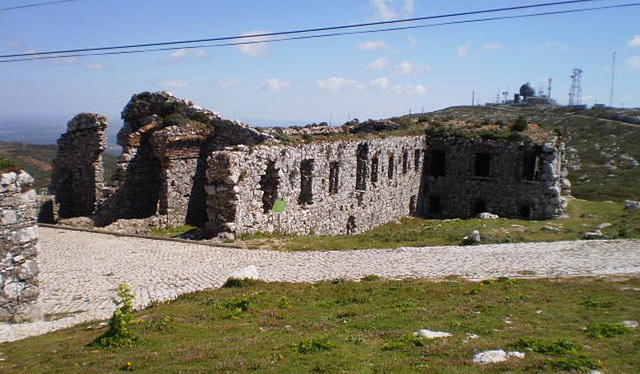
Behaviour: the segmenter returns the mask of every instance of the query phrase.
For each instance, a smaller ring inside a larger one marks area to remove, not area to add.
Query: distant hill
[[[15,163],[18,167],[28,172],[35,180],[35,184],[36,188],[46,187],[50,182],[52,167],[52,163],[57,151],[57,146],[53,145],[42,145],[13,142],[4,142],[0,141],[0,157]],[[117,157],[111,154],[103,153],[103,160],[106,178],[107,179],[112,175],[115,169],[116,161]]]
[[[640,109],[624,109],[606,108],[575,111],[564,107],[549,109],[503,107],[459,106],[420,115],[412,115],[411,120],[442,121],[449,119],[457,119],[480,122],[502,120],[506,123],[511,123],[520,116],[525,116],[528,120],[556,130],[563,135],[568,151],[570,178],[573,185],[573,196],[589,200],[622,200],[627,199],[640,200],[640,138]]]

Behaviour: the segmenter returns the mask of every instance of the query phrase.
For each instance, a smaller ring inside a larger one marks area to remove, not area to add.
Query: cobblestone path
[[[140,307],[155,301],[162,301],[174,298],[180,294],[219,286],[236,270],[251,265],[256,265],[262,280],[274,281],[309,282],[336,278],[357,279],[370,273],[389,278],[441,278],[452,274],[469,279],[481,279],[501,276],[514,277],[562,277],[596,275],[640,274],[640,240],[592,241],[574,241],[543,243],[524,243],[459,247],[434,247],[322,252],[284,252],[223,248],[204,245],[124,237],[40,227],[41,249],[40,258],[41,302],[45,314],[62,318],[49,322],[39,322],[14,325],[0,324],[0,342],[15,340],[44,333],[90,320],[108,318],[114,307],[111,300],[119,283],[128,282],[136,294],[136,304]]]

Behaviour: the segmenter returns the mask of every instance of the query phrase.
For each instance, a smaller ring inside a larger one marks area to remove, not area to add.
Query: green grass
[[[178,237],[182,235],[193,231],[199,228],[197,226],[187,225],[180,225],[182,226],[177,226],[165,228],[151,228],[149,234],[151,236],[165,238],[171,238]]]
[[[16,165],[18,169],[23,169],[33,177],[35,181],[34,186],[37,188],[45,187],[50,184],[53,159],[56,157],[57,146],[53,145],[40,145],[12,142],[0,142],[0,156]],[[115,171],[117,157],[107,153],[102,153],[103,164],[105,171],[105,181],[108,181],[110,177]]]
[[[640,238],[640,210],[624,210],[624,204],[595,201],[572,200],[567,210],[568,218],[545,221],[529,221],[513,219],[484,220],[480,219],[452,220],[427,220],[416,218],[404,218],[398,223],[391,223],[383,225],[358,235],[326,236],[286,236],[275,234],[242,235],[237,242],[251,248],[270,248],[288,251],[309,250],[335,250],[381,248],[395,248],[405,246],[424,246],[459,245],[469,232],[476,229],[480,231],[483,244],[496,243],[570,240],[582,239],[583,232],[595,230],[599,224],[607,222],[612,225],[601,230],[606,238]],[[542,229],[546,226],[554,230]]]
[[[640,297],[632,288],[640,288],[640,279],[609,279],[517,280],[503,278],[485,282],[451,281],[431,282],[422,280],[359,282],[342,281],[305,284],[249,282],[243,287],[230,287],[184,295],[171,302],[157,304],[136,313],[131,331],[140,338],[132,348],[96,348],[88,345],[105,331],[86,328],[95,322],[37,337],[0,345],[0,372],[111,372],[122,370],[145,372],[268,372],[291,373],[383,372],[486,373],[503,372],[526,373],[537,372],[554,373],[571,370],[584,372],[598,366],[605,373],[633,373],[640,367],[640,357],[637,353],[640,336],[637,330],[627,329],[625,333],[597,339],[590,336],[586,326],[597,326],[598,331],[613,331],[621,321],[635,319],[640,315]],[[526,353],[526,358],[482,367],[471,362],[475,353],[491,349],[518,349]],[[430,340],[414,337],[413,332],[423,328],[453,333],[450,338]],[[583,300],[590,300],[609,307],[595,308],[586,306]],[[478,339],[468,339],[467,333],[480,335]]]

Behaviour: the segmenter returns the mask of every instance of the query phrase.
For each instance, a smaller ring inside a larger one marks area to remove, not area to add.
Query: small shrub
[[[581,303],[583,306],[589,309],[604,308],[609,308],[613,307],[614,303],[609,301],[601,301],[595,300],[591,297],[585,297]]]
[[[133,320],[133,301],[135,296],[131,291],[131,287],[125,283],[121,283],[116,290],[120,300],[113,300],[113,303],[118,307],[114,312],[109,322],[107,331],[91,343],[91,346],[105,348],[109,347],[116,348],[131,347],[138,341],[138,337],[128,329],[129,325]]]
[[[589,337],[593,339],[608,338],[628,333],[630,330],[621,324],[613,323],[596,323],[592,324],[589,324],[585,332]]]
[[[566,357],[554,359],[549,362],[550,366],[556,370],[569,371],[580,372],[584,373],[592,370],[601,368],[602,364],[597,360],[591,358],[583,354],[578,355],[570,355]]]
[[[530,349],[535,352],[550,355],[561,355],[573,353],[577,352],[578,346],[565,339],[559,339],[550,343],[547,343],[540,340],[527,337],[519,339],[516,343],[512,344],[513,348],[522,350],[526,349]]]
[[[511,127],[511,131],[517,132],[521,132],[526,131],[528,127],[528,122],[525,116],[519,116]]]
[[[221,286],[224,288],[247,288],[253,286],[257,284],[262,283],[262,281],[254,279],[248,278],[242,278],[244,279],[236,278],[230,278]]]
[[[0,156],[0,172],[4,173],[9,172],[19,172],[20,168],[12,161]]]
[[[384,345],[382,349],[386,351],[398,350],[407,347],[422,347],[426,345],[430,340],[420,336],[415,336],[412,334],[407,334],[396,340],[389,342]]]
[[[292,304],[288,299],[287,297],[282,297],[279,303],[278,307],[281,309],[287,309],[291,307],[292,305]]]
[[[361,281],[376,281],[380,279],[381,278],[377,275],[373,274],[369,274],[361,278]]]
[[[297,344],[292,345],[292,349],[296,352],[306,354],[327,351],[334,349],[336,345],[325,338],[312,338],[303,340]]]

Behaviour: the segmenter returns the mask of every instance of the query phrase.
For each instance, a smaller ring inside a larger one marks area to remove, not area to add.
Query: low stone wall
[[[231,233],[280,232],[286,234],[309,234],[334,235],[361,232],[392,220],[415,213],[421,180],[425,142],[425,136],[413,136],[395,137],[391,136],[386,138],[356,139],[345,141],[321,141],[293,146],[283,145],[259,145],[252,148],[241,146],[229,150],[214,152],[208,159],[206,192],[209,221],[207,229],[211,234]],[[286,206],[281,213],[273,211],[277,200]]]
[[[537,145],[513,142],[471,140],[464,138],[448,138],[436,137],[428,139],[425,176],[423,182],[424,189],[420,214],[427,217],[470,217],[482,212],[489,212],[504,217],[515,217],[540,220],[560,216],[566,207],[567,197],[570,193],[570,183],[563,178],[567,175],[564,163],[564,144],[555,138],[543,145]]]
[[[37,194],[32,188],[33,179],[25,172],[18,173],[11,172],[0,175],[0,321],[9,321],[16,322],[41,319],[41,311],[37,303],[39,292],[38,269],[37,258],[39,250],[37,237],[38,233],[36,224],[37,206]]]

